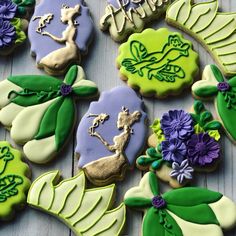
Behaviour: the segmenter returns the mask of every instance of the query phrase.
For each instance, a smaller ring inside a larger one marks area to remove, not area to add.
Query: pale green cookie
[[[99,188],[89,189],[85,189],[85,176],[83,172],[81,172],[76,176],[63,181],[55,186],[59,181],[60,176],[59,171],[51,171],[40,176],[34,181],[29,191],[27,202],[33,207],[44,211],[56,217],[70,227],[77,236],[90,236],[94,235],[105,236],[116,236],[121,234],[125,221],[126,209],[123,203],[116,208],[111,210],[110,209],[114,200],[114,194],[115,184]]]
[[[149,29],[144,30],[142,33],[137,33],[130,36],[127,42],[121,45],[119,49],[119,55],[117,59],[117,63],[123,80],[127,80],[127,84],[134,89],[139,89],[142,95],[147,96],[154,96],[159,98],[163,98],[169,95],[175,95],[180,93],[185,88],[189,86],[193,83],[194,78],[198,72],[198,54],[193,50],[192,43],[184,38],[180,33],[172,32],[165,28],[162,28],[157,30]]]
[[[177,0],[172,3],[168,9],[166,13],[166,22],[183,30],[199,41],[208,51],[216,61],[224,74],[228,76],[236,74],[236,53],[235,49],[236,45],[236,12],[222,13],[218,11],[218,0],[211,0],[211,1],[194,4],[192,0]]]
[[[30,171],[28,165],[22,161],[21,153],[17,150],[12,148],[9,143],[5,141],[1,141],[0,144],[0,220],[8,220],[12,218],[16,209],[21,208],[25,205],[26,201],[26,195],[28,190],[30,186],[30,181],[28,178]]]

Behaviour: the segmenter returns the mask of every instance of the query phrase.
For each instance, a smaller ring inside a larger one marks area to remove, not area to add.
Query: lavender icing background
[[[81,168],[88,163],[96,160],[102,157],[109,156],[115,153],[108,151],[98,138],[89,136],[88,130],[91,125],[94,118],[88,118],[89,113],[95,114],[106,113],[110,115],[109,119],[102,124],[96,129],[109,144],[113,144],[113,137],[121,133],[123,130],[118,130],[116,125],[118,117],[118,113],[122,111],[122,105],[129,109],[130,113],[136,111],[140,111],[142,114],[140,121],[133,124],[132,129],[134,130],[134,134],[131,135],[129,142],[125,150],[126,155],[129,162],[132,166],[138,155],[144,146],[147,136],[147,125],[145,124],[147,117],[146,113],[142,110],[143,108],[143,102],[130,87],[122,86],[102,93],[98,102],[92,102],[87,112],[82,119],[77,130],[77,144],[75,152],[80,154],[78,166]]]
[[[75,19],[80,23],[77,27],[77,33],[76,42],[81,52],[86,53],[88,44],[91,39],[92,34],[94,29],[93,24],[88,7],[82,5],[84,0],[42,0],[39,5],[36,6],[34,14],[31,19],[30,24],[29,22],[28,36],[31,43],[31,51],[33,55],[36,55],[36,62],[38,62],[44,57],[51,52],[60,48],[64,48],[65,44],[60,44],[56,42],[47,36],[43,36],[36,32],[36,29],[38,25],[39,19],[33,21],[34,16],[42,16],[45,14],[51,13],[54,14],[54,17],[50,23],[46,28],[43,28],[43,31],[47,31],[54,35],[58,37],[62,37],[62,33],[65,29],[68,26],[60,21],[62,4],[65,4],[73,8],[77,4],[81,4],[80,15]]]

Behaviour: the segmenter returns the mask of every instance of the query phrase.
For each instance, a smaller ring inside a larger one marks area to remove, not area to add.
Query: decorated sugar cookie
[[[181,34],[172,32],[165,28],[162,28],[157,30],[151,29],[146,29],[141,33],[137,33],[130,36],[127,42],[122,44],[119,49],[119,55],[117,59],[117,63],[123,80],[125,80],[129,86],[140,91],[143,96],[154,96],[159,98],[163,98],[172,95],[178,94],[185,88],[191,85],[198,71],[198,55],[192,48],[192,43],[184,38]]]
[[[107,4],[104,15],[100,21],[100,26],[101,30],[106,31],[104,30],[109,30],[111,36],[115,41],[120,42],[125,41],[128,36],[129,35],[135,32],[140,32],[144,29],[145,23],[152,21],[152,20],[160,18],[165,11],[167,7],[171,1],[169,0],[161,0],[157,1],[147,0],[107,0]]]
[[[26,203],[26,198],[28,190],[30,186],[30,181],[28,178],[30,174],[30,170],[27,164],[22,161],[21,153],[17,150],[12,148],[8,142],[4,141],[0,141],[0,220],[8,220],[12,218],[16,209],[22,208]]]
[[[78,66],[72,66],[66,75],[64,81],[59,80],[54,77],[39,75],[12,76],[0,83],[0,122],[8,129],[10,129],[10,136],[16,143],[24,145],[23,150],[26,157],[31,161],[37,163],[45,163],[51,160],[65,145],[73,129],[76,118],[76,113],[75,100],[78,99],[88,98],[97,94],[98,90],[95,84],[89,80],[85,80],[85,75],[83,69]]]
[[[195,38],[205,47],[215,60],[221,69],[224,74],[228,76],[236,74],[236,54],[235,50],[236,44],[235,40],[236,32],[236,23],[235,12],[225,13],[218,12],[218,0],[213,0],[194,4],[192,0],[177,0],[172,3],[168,9],[166,13],[166,21],[170,24],[175,26],[183,30],[188,33]]]
[[[144,211],[144,215],[142,227],[142,236],[164,236],[168,235],[183,236],[223,236],[223,230],[231,229],[236,223],[236,204],[231,200],[220,193],[212,191],[207,189],[195,187],[188,187],[172,190],[161,195],[157,179],[154,173],[148,171],[141,180],[139,186],[132,188],[125,193],[124,200],[125,204],[129,207]]]
[[[116,209],[110,209],[114,201],[114,192],[115,186],[114,184],[100,188],[86,189],[85,186],[85,176],[83,172],[81,172],[74,177],[64,180],[58,184],[60,177],[59,171],[51,171],[40,176],[34,181],[29,191],[27,202],[30,206],[43,211],[56,217],[67,225],[78,236],[104,235],[119,236],[125,223],[126,213],[125,205],[122,202]]]
[[[131,88],[125,87],[117,87],[109,91],[102,93],[98,102],[92,102],[87,112],[82,119],[77,130],[77,145],[75,151],[79,159],[78,169],[83,169],[88,179],[95,185],[104,185],[112,182],[115,180],[122,180],[124,177],[126,169],[134,164],[136,158],[140,153],[145,145],[147,133],[146,118],[146,114],[143,110],[143,103],[142,101]]]
[[[214,99],[217,112],[219,118],[227,134],[231,140],[235,143],[236,141],[236,125],[235,121],[236,117],[236,87],[235,89],[236,81],[236,77],[233,77],[227,81],[225,79],[220,71],[217,66],[213,65],[207,65],[203,71],[202,80],[197,82],[193,84],[192,89],[192,93],[194,97],[201,99]]]
[[[214,120],[211,113],[205,109],[203,103],[199,101],[194,101],[193,113],[188,113],[183,110],[171,110],[166,113],[164,113],[161,119],[156,119],[151,127],[154,134],[150,136],[148,141],[150,148],[147,149],[146,154],[139,157],[136,162],[137,166],[142,170],[153,170],[160,179],[169,183],[174,188],[178,188],[184,185],[193,179],[195,171],[213,171],[217,166],[220,156],[220,146],[219,142],[220,136],[219,130],[222,126],[218,121]]]
[[[55,0],[52,5],[51,0],[42,0],[39,5],[37,5],[29,26],[29,37],[31,44],[31,49],[32,55],[36,57],[36,62],[38,67],[44,69],[49,74],[57,75],[66,73],[66,72],[72,64],[80,64],[81,56],[82,53],[86,53],[88,45],[91,39],[93,29],[93,25],[88,7],[84,4],[83,0]]]
[[[22,0],[23,1],[11,0],[1,0],[0,3],[0,55],[7,55],[13,52],[15,48],[21,44],[26,40],[26,36],[25,31],[27,30],[28,22],[26,19],[21,18],[26,16],[27,12],[26,6],[31,6],[31,8],[34,4],[34,0],[29,0],[26,4],[26,1]]]

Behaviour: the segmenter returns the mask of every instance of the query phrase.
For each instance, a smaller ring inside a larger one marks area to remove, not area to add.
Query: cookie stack
[[[0,143],[0,221],[11,220],[16,227],[20,219],[15,212],[27,205],[56,217],[78,236],[103,236],[137,235],[140,230],[143,236],[165,236],[169,235],[184,236],[221,236],[236,225],[236,203],[219,192],[195,186],[208,175],[217,176],[212,172],[219,173],[219,163],[228,161],[223,145],[231,142],[224,136],[224,132],[234,144],[236,139],[236,124],[235,119],[236,98],[235,79],[236,69],[235,46],[236,22],[235,13],[223,13],[218,11],[218,0],[196,3],[189,0],[109,0],[105,3],[93,3],[105,5],[105,12],[102,17],[99,9],[95,9],[94,14],[99,13],[101,31],[108,31],[112,40],[107,36],[96,29],[92,12],[83,0],[42,0],[35,6],[34,0],[0,0],[0,54],[4,61],[13,61],[10,66],[21,62],[16,60],[27,47],[23,42],[29,40],[31,54],[35,60],[39,73],[9,75],[0,82],[0,124],[11,134]],[[218,64],[209,64],[201,71],[204,61],[192,39],[167,27],[147,28],[147,24],[161,21],[163,15],[166,15],[166,22],[190,35],[203,45]],[[107,46],[114,41],[120,43],[113,62],[109,59],[110,66],[105,65],[106,57],[98,59],[90,69],[88,56],[97,59],[96,53],[104,56],[113,53]],[[112,65],[116,65],[122,86],[108,86],[113,77]],[[34,213],[37,217],[30,217],[29,222],[40,224],[41,212],[25,209],[26,217]],[[47,234],[51,225],[43,229],[32,228],[32,235]],[[133,209],[143,211],[141,228],[137,227],[137,216],[141,217],[141,213],[130,211]],[[67,173],[68,178],[60,182],[60,168]],[[214,99],[216,109],[212,109],[205,101]],[[185,106],[187,92],[195,98]],[[97,70],[110,80],[100,79]],[[10,229],[4,228],[2,232],[6,234],[12,233]],[[90,45],[96,31],[96,44]],[[88,48],[96,47],[97,42],[97,50],[91,50],[87,56]],[[59,234],[55,231],[51,231],[50,236]],[[115,204],[116,195],[118,191],[118,203]],[[67,165],[65,154],[71,164]],[[20,229],[18,233],[28,235]],[[176,102],[178,94],[181,102]],[[15,50],[19,45],[22,50]],[[201,74],[202,79],[196,81]],[[77,112],[77,105],[81,110]],[[86,79],[86,73],[90,79]]]

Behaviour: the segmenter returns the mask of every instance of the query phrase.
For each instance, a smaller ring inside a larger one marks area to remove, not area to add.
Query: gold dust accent
[[[40,33],[43,36],[48,36],[56,42],[61,44],[65,44],[65,47],[53,51],[43,58],[41,60],[39,63],[40,66],[47,67],[49,71],[52,70],[62,70],[66,67],[72,62],[80,62],[80,55],[79,50],[75,42],[77,32],[77,28],[78,22],[73,19],[80,14],[80,4],[75,5],[74,7],[70,7],[64,4],[63,3],[61,11],[61,22],[68,25],[62,33],[62,37],[60,38],[46,31],[41,30],[47,27],[46,23],[50,23],[51,22],[50,18],[50,14],[43,15],[45,16],[33,18],[36,19],[40,19],[36,32]]]
[[[103,145],[110,151],[114,153],[113,155],[109,156],[103,157],[98,160],[86,165],[84,169],[89,179],[97,183],[105,180],[112,176],[121,177],[123,169],[123,167],[127,165],[125,150],[130,138],[131,134],[133,134],[133,129],[131,128],[134,123],[140,120],[142,114],[138,111],[135,111],[131,114],[128,109],[122,106],[122,111],[118,115],[117,123],[116,123],[118,131],[119,129],[124,131],[118,135],[113,137],[113,144],[109,144],[102,135],[97,132],[96,129],[97,128],[107,120],[109,119],[109,115],[103,113],[96,115],[90,114],[89,117],[96,117],[93,121],[92,126],[89,127],[88,132],[91,136],[96,137],[100,140]]]

